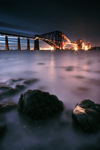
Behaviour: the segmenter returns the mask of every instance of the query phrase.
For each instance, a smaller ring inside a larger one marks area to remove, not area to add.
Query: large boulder
[[[21,94],[20,98],[18,102],[18,110],[20,111],[24,114],[30,117],[30,118],[38,120],[38,119],[42,120],[40,119],[45,119],[49,118],[62,111],[63,109],[63,103],[59,100],[58,99],[55,95],[51,95],[47,92],[45,92],[38,90],[29,90],[25,92],[26,93]]]
[[[92,101],[87,99],[82,101],[81,101],[77,104],[76,105],[74,110],[73,111],[72,116],[75,124],[83,130],[83,131],[88,132],[93,132],[97,131],[98,127],[99,129],[100,121],[100,105],[98,104],[96,104]]]

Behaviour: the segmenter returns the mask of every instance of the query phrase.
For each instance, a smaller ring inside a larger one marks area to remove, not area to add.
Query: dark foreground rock
[[[19,90],[21,89],[25,89],[25,86],[21,84],[17,84],[15,87]]]
[[[6,112],[11,110],[15,108],[17,108],[17,104],[13,103],[8,103],[4,105],[3,106],[0,102],[0,114],[2,112]]]
[[[18,102],[18,110],[25,114],[26,115],[33,119],[38,119],[42,120],[40,119],[45,119],[49,118],[62,111],[63,109],[63,103],[60,101],[58,99],[55,95],[51,95],[47,92],[45,92],[38,90],[28,90],[28,91],[22,94],[21,94],[20,98]]]
[[[3,136],[6,130],[6,125],[0,125],[0,138]]]
[[[31,84],[36,82],[40,80],[38,79],[30,79],[26,80],[22,83],[27,84]]]
[[[77,104],[76,105],[74,110],[73,111],[72,116],[75,124],[83,130],[83,131],[88,132],[96,132],[98,130],[100,123],[100,106],[99,104],[95,104],[93,101],[89,100],[84,100],[82,101]]]
[[[5,85],[4,86],[0,86],[0,90],[2,91],[0,94],[0,100],[1,100],[9,96],[15,95],[16,94],[20,91],[26,88],[25,87],[25,86],[21,84],[17,84],[15,87],[15,88],[10,87]]]

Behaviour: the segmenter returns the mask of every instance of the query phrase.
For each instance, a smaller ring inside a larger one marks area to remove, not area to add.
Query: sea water
[[[48,120],[37,122],[39,121],[33,121],[26,118],[22,115],[15,109],[7,113],[0,114],[0,124],[6,124],[7,130],[4,136],[0,140],[0,150],[56,150],[54,149],[61,150],[89,150],[100,149],[100,143],[99,145],[100,137],[100,132],[93,134],[87,134],[75,128],[73,124],[72,117],[72,112],[78,102],[85,99],[90,99],[96,103],[100,104],[100,51],[96,50],[82,51],[84,50],[76,51],[61,51],[57,50],[55,51],[0,51],[0,85],[5,85],[10,87],[15,88],[16,84],[21,84],[25,86],[25,89],[21,90],[13,95],[6,95],[0,99],[0,103],[5,104],[9,102],[13,102],[17,104],[21,94],[22,93],[30,89],[34,90],[35,89],[39,89],[43,91],[48,92],[57,96],[59,100],[63,101],[64,109],[63,113],[59,116],[54,117]],[[26,80],[31,80],[33,79],[37,79],[36,81],[26,85],[24,82]],[[17,82],[12,82],[15,80]]]

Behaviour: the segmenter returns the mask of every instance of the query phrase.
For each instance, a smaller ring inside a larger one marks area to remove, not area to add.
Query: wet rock
[[[66,66],[66,71],[73,71],[74,70],[74,66],[68,66],[67,68]]]
[[[38,63],[38,65],[45,65],[45,63]]]
[[[25,87],[25,86],[21,84],[17,84],[16,87],[19,91],[19,89],[24,89]]]
[[[92,101],[87,99],[82,101],[81,101],[77,104],[76,105],[74,111],[73,109],[72,117],[75,124],[76,125],[82,129],[83,131],[88,132],[94,132],[98,130],[100,123],[100,105],[98,104],[96,104]]]
[[[4,105],[0,104],[0,112],[6,112],[11,110],[15,108],[17,108],[17,104],[13,103],[8,103]]]
[[[13,88],[5,85],[6,86],[2,86],[1,85],[0,90],[4,91],[4,94],[9,94],[10,93],[11,94],[16,92],[16,89]]]
[[[79,87],[78,90],[84,92],[88,92],[90,90],[88,88],[84,87]]]
[[[85,64],[90,65],[94,62],[90,60],[91,61],[89,61]]]
[[[90,79],[85,82],[92,85],[100,86],[100,80],[98,79]]]
[[[19,82],[24,80],[26,79],[19,78],[17,79],[10,79],[5,82],[1,82],[0,85],[0,90],[7,90],[13,85],[17,82]]]
[[[6,86],[1,86],[0,89],[1,91],[0,96],[0,100],[1,100],[9,96],[15,95],[17,93],[21,90],[25,89],[25,86],[21,84],[17,84],[15,87],[15,88],[10,87],[5,85]]]
[[[12,82],[16,82],[24,80],[25,79],[20,78],[18,79],[11,79]]]
[[[0,125],[0,138],[3,136],[6,130],[6,125]]]
[[[17,89],[16,89],[10,87],[8,91],[5,93],[9,95],[14,94],[17,92]]]
[[[4,99],[5,96],[4,93],[0,93],[0,100]]]
[[[78,75],[77,75],[73,77],[76,77],[74,78],[80,79],[84,79],[86,77]]]
[[[30,118],[38,120],[38,119],[42,120],[40,119],[45,119],[49,118],[62,111],[63,109],[63,103],[60,101],[58,99],[55,95],[51,95],[47,92],[45,92],[38,90],[29,90],[25,92],[26,93],[21,94],[20,98],[18,102],[18,110],[30,117]]]
[[[29,80],[25,80],[24,83],[27,84],[31,84],[40,80],[36,79],[27,79]]]
[[[0,90],[9,90],[10,88],[11,87],[4,85],[6,86],[0,86]]]

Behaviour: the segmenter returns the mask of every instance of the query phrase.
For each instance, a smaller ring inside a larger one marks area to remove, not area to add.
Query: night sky
[[[22,35],[26,35],[31,36],[35,34],[41,34],[51,32],[57,30],[58,30],[64,33],[71,41],[75,41],[78,39],[82,39],[85,43],[85,45],[88,41],[90,42],[92,46],[100,46],[100,8],[99,1],[97,0],[72,0],[66,1],[68,0],[59,1],[49,0],[51,1],[37,0],[0,0],[0,32],[14,33],[16,34],[21,33]]]

